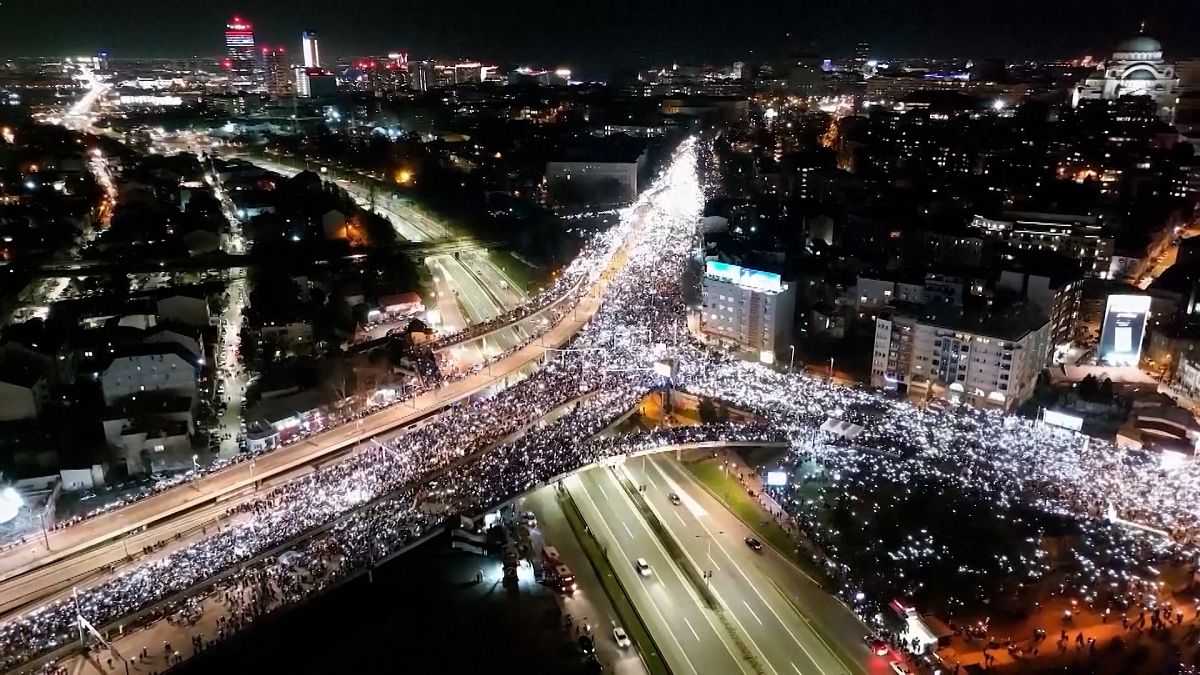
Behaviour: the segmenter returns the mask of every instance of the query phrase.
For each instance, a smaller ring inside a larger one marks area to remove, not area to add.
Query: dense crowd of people
[[[233,525],[161,559],[136,566],[69,599],[52,603],[0,625],[1,667],[10,668],[73,639],[77,612],[98,627],[120,620],[180,592],[198,588],[223,571],[251,563],[298,538],[317,534],[347,562],[338,569],[350,570],[376,561],[436,526],[444,512],[475,513],[550,478],[617,451],[618,443],[581,444],[632,408],[661,379],[648,367],[626,367],[634,361],[597,358],[596,342],[633,351],[633,334],[610,339],[601,333],[618,324],[634,305],[607,302],[580,340],[528,378],[492,397],[451,408],[428,424],[386,442],[374,442],[342,462],[296,479],[233,509]],[[617,289],[637,287],[627,277],[651,272],[658,230],[686,231],[696,218],[689,194],[670,199],[667,187],[654,190],[663,205],[688,207],[684,212],[641,210],[637,217],[647,223],[638,245],[638,264],[628,264],[612,285]],[[567,412],[547,426],[531,429],[510,443],[492,447],[566,405]],[[656,294],[645,295],[647,311],[658,311]]]
[[[56,602],[0,624],[0,667],[11,668],[72,639],[76,610],[98,626],[122,619],[184,590],[196,589],[226,569],[256,570],[273,564],[281,546],[329,560],[329,580],[377,564],[436,528],[447,513],[477,514],[509,498],[592,462],[660,444],[697,440],[791,440],[795,461],[816,459],[833,472],[861,476],[869,470],[895,474],[934,472],[986,494],[998,505],[1028,507],[1087,521],[1109,516],[1168,531],[1179,544],[1195,544],[1200,520],[1192,504],[1200,494],[1200,469],[1195,464],[1166,471],[1149,459],[1076,434],[1048,430],[1033,422],[992,412],[941,410],[772,370],[694,343],[685,330],[681,272],[695,246],[693,235],[704,199],[696,168],[701,146],[689,140],[658,181],[609,234],[597,238],[583,257],[523,312],[533,312],[599,280],[625,242],[623,259],[608,283],[600,309],[569,344],[532,375],[489,398],[452,407],[426,425],[383,442],[373,442],[343,460],[274,489],[237,507],[232,526],[156,561],[141,564],[78,594],[78,600]],[[637,435],[599,435],[654,389],[672,386],[759,414],[764,425],[705,425]],[[830,418],[859,425],[862,433],[836,442],[819,428]],[[939,542],[917,538],[906,551],[917,558],[939,549]],[[1111,580],[1094,560],[1093,581]],[[300,598],[308,586],[290,586],[288,593]],[[1125,548],[1133,555],[1158,555],[1154,551]],[[788,502],[802,521],[804,504]],[[196,476],[185,476],[156,489],[166,489]],[[1141,577],[1125,586],[1136,592]]]
[[[1200,542],[1200,516],[1191,505],[1200,494],[1200,465],[1193,463],[1167,469],[1154,454],[1126,451],[1110,442],[1051,427],[1032,420],[974,408],[953,410],[919,405],[907,400],[885,398],[866,390],[834,386],[809,377],[793,377],[730,358],[698,353],[695,358],[682,358],[686,375],[679,380],[683,388],[758,412],[793,433],[795,438],[810,438],[824,421],[832,417],[864,427],[852,445],[919,462],[924,466],[957,472],[962,479],[1009,499],[1026,499],[1041,509],[1063,515],[1118,519],[1165,531],[1176,542],[1192,545]]]

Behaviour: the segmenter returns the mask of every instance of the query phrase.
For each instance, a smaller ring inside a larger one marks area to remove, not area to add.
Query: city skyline
[[[858,41],[870,42],[873,57],[938,56],[1036,58],[1103,56],[1117,40],[1132,34],[1144,20],[1147,33],[1159,38],[1173,57],[1185,56],[1190,36],[1200,24],[1200,6],[1153,0],[1133,6],[1111,0],[1090,3],[1087,12],[1019,0],[1000,7],[951,8],[936,0],[918,0],[902,9],[870,0],[857,0],[834,7],[763,7],[760,11],[735,13],[715,2],[693,4],[685,15],[673,8],[611,4],[585,13],[492,12],[486,21],[463,21],[461,10],[448,11],[432,3],[372,9],[357,7],[332,15],[314,0],[299,0],[283,12],[261,0],[220,1],[197,7],[186,22],[177,21],[176,9],[141,0],[131,0],[119,11],[92,9],[51,19],[31,6],[0,7],[0,43],[3,57],[56,55],[108,51],[116,57],[216,56],[222,52],[219,34],[230,17],[237,14],[254,24],[259,41],[299,50],[300,36],[307,29],[321,34],[325,53],[350,56],[401,50],[422,57],[471,57],[513,62],[550,60],[573,65],[588,77],[604,77],[612,67],[652,65],[673,59],[709,62],[774,58],[790,50],[814,46],[821,55],[849,55]]]
[[[403,671],[624,675],[1054,673],[1196,675],[1200,660],[1200,58],[1194,39],[1200,3],[988,3],[981,7],[928,0],[811,3],[494,6],[241,0],[171,7],[130,0],[49,19],[26,8],[1,11],[0,109],[0,672],[83,675],[369,671],[399,659]]]

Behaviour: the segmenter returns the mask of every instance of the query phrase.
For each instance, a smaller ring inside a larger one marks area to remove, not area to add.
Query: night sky
[[[568,65],[588,75],[605,76],[613,65],[650,65],[666,61],[723,62],[764,56],[774,58],[789,45],[815,44],[823,57],[849,54],[858,40],[870,41],[873,56],[931,55],[1047,57],[1107,54],[1117,40],[1134,33],[1142,19],[1148,20],[1148,32],[1162,40],[1170,56],[1200,55],[1200,0],[748,0],[590,0],[586,2],[485,2],[471,0],[0,0],[0,56],[75,54],[107,49],[115,56],[215,55],[221,52],[224,21],[235,11],[254,23],[259,41],[298,50],[300,30],[310,27],[321,35],[322,53],[355,55],[402,50],[419,57],[471,57],[498,62],[534,62],[548,66]]]

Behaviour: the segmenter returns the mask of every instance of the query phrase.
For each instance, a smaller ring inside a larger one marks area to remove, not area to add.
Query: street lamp
[[[695,537],[705,539],[707,540],[706,555],[710,562],[714,562],[711,555],[711,549],[712,541],[715,535],[713,534],[696,534]],[[704,574],[706,585],[708,585],[711,572]],[[717,535],[724,534],[723,529],[714,533]]]
[[[722,462],[722,471],[725,478],[724,483],[724,500],[727,504],[729,500],[729,471],[732,467],[732,462],[727,460]]]
[[[789,373],[793,372],[794,366],[795,345],[793,344],[789,346],[790,351],[789,366]]]
[[[44,514],[39,511],[36,514],[39,520],[43,537],[47,552],[50,552],[50,545],[48,539],[48,533],[45,524],[44,518]]]

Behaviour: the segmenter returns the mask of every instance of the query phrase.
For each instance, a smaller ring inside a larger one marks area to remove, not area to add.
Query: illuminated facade
[[[256,71],[256,62],[255,39],[252,25],[235,15],[227,25],[225,33],[226,58],[224,64],[230,75],[231,82],[240,85],[247,85],[254,82]]]
[[[303,64],[305,68],[318,68],[321,66],[317,34],[313,31],[303,31],[302,36]]]
[[[1138,366],[1148,316],[1152,299],[1147,295],[1110,295],[1107,300],[1099,348],[1099,355],[1102,362],[1111,365]]]
[[[1101,216],[1082,214],[1066,214],[1012,211],[1003,213],[997,218],[975,215],[969,226],[987,239],[1007,241],[1016,250],[1051,251],[1065,255],[1079,261],[1085,275],[1105,279],[1109,278],[1115,243],[1114,237]]]
[[[877,319],[871,381],[872,386],[921,398],[942,398],[979,407],[1011,410],[1031,396],[1048,354],[1050,326],[1046,318],[1024,312],[988,317],[972,317],[955,311],[940,315],[927,309],[910,312],[892,309],[881,312]]]
[[[264,79],[265,88],[270,95],[275,98],[291,96],[294,91],[294,84],[292,75],[287,64],[285,50],[281,48],[263,48],[262,52]]]
[[[407,68],[409,76],[408,81],[410,88],[417,91],[426,91],[435,86],[434,77],[434,64],[430,61],[420,61],[416,62],[407,62]]]
[[[1180,80],[1176,73],[1174,64],[1164,60],[1162,46],[1156,39],[1141,34],[1120,43],[1110,59],[1076,86],[1073,95],[1073,104],[1077,105],[1081,99],[1103,99],[1108,100],[1131,96],[1148,96],[1154,100],[1160,117],[1169,122],[1173,121],[1180,94]]]
[[[701,333],[720,344],[755,353],[764,362],[773,362],[776,355],[787,351],[791,344],[792,328],[796,300],[794,287],[782,281],[779,275],[710,260],[706,264],[706,271],[701,283],[702,299],[699,327]]]

